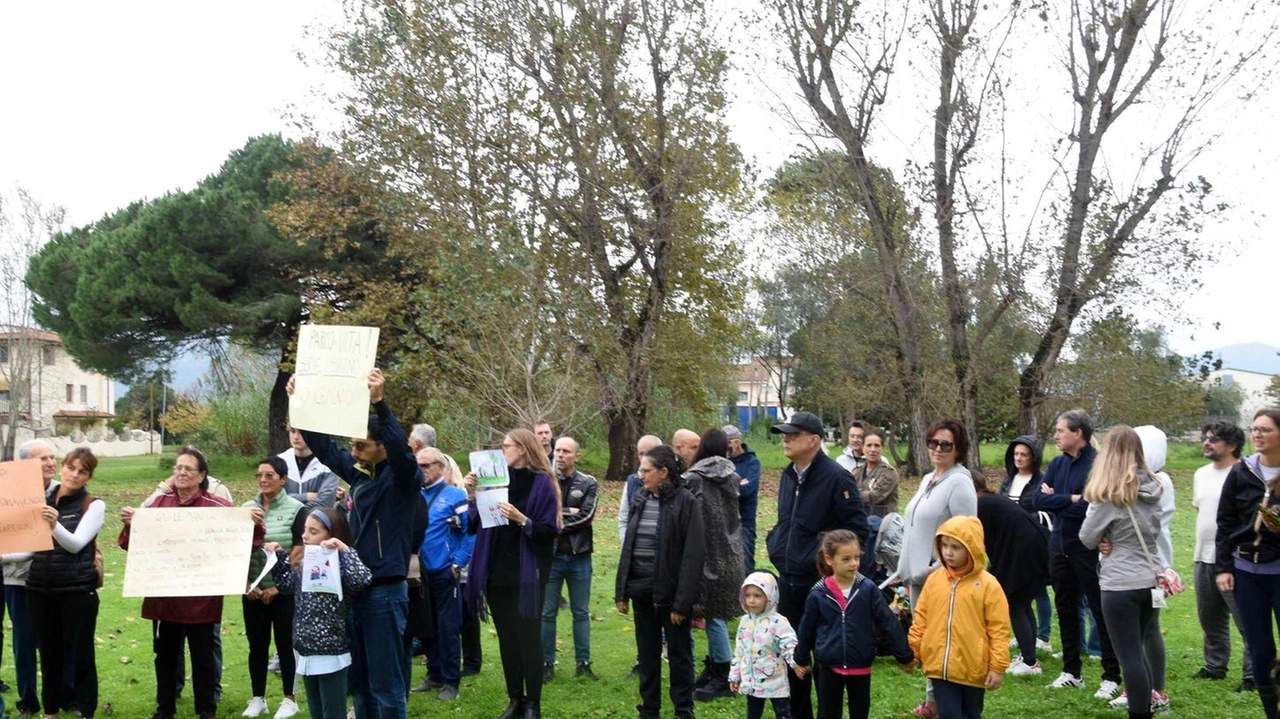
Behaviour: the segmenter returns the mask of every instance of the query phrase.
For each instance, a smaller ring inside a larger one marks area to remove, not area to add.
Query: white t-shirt
[[[1015,500],[1020,499],[1021,495],[1029,483],[1033,475],[1020,475],[1014,477],[1009,487],[1008,493],[1008,497]]]
[[[1265,483],[1270,484],[1274,481],[1277,476],[1280,476],[1280,467],[1270,467],[1264,464],[1263,465],[1260,460],[1258,465]]]
[[[1196,534],[1194,557],[1194,562],[1216,563],[1215,544],[1217,528],[1217,514],[1223,486],[1232,465],[1219,470],[1212,464],[1208,464],[1196,470],[1193,481],[1193,506],[1197,507]]]

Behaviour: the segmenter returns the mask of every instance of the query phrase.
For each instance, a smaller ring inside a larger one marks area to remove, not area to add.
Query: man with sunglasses
[[[1081,653],[1081,624],[1078,612],[1080,597],[1084,596],[1094,612],[1101,644],[1102,680],[1093,697],[1107,701],[1118,695],[1121,678],[1120,667],[1101,612],[1101,597],[1097,571],[1099,553],[1086,547],[1079,540],[1079,531],[1089,506],[1082,495],[1098,451],[1091,444],[1093,429],[1092,420],[1083,409],[1074,409],[1061,414],[1056,421],[1054,439],[1061,454],[1050,462],[1038,488],[1032,488],[1034,510],[1051,513],[1054,517],[1050,540],[1050,566],[1063,652],[1063,671],[1048,688],[1083,688]]]
[[[1203,455],[1210,463],[1196,470],[1193,481],[1193,504],[1197,509],[1197,515],[1193,573],[1198,618],[1204,634],[1202,668],[1192,676],[1200,679],[1223,680],[1229,671],[1231,649],[1230,627],[1232,619],[1244,639],[1233,591],[1220,591],[1216,582],[1216,533],[1218,528],[1217,515],[1223,486],[1232,467],[1241,457],[1245,439],[1244,431],[1231,422],[1213,422],[1203,426],[1201,440]],[[1255,691],[1254,673],[1247,640],[1243,646],[1243,677],[1236,692]]]
[[[408,655],[403,636],[408,616],[407,577],[410,557],[418,548],[414,542],[414,517],[422,503],[420,492],[423,476],[408,445],[407,435],[384,399],[385,380],[381,371],[375,368],[369,372],[368,385],[374,413],[369,415],[367,436],[350,438],[351,451],[340,448],[331,435],[302,430],[303,439],[317,458],[350,486],[351,505],[348,515],[356,551],[373,576],[371,587],[355,596],[353,605],[354,631],[350,677],[357,719],[405,719],[408,689]],[[292,395],[295,384],[291,376],[286,390]]]

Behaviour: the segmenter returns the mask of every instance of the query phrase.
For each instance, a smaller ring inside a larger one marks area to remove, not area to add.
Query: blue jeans
[[[705,624],[705,628],[708,644],[708,653],[714,663],[730,663],[732,659],[732,653],[728,631],[727,620],[722,618],[707,618]]]
[[[449,686],[457,687],[460,680],[462,607],[459,584],[451,566],[427,572],[425,578],[431,597],[435,618],[435,631],[432,637],[426,641],[425,646],[428,662],[428,678]]]
[[[1048,586],[1041,588],[1039,592],[1034,598],[1035,612],[1037,621],[1036,634],[1037,639],[1049,641],[1051,634],[1053,615],[1053,604],[1048,594]]]
[[[404,636],[408,611],[407,583],[403,580],[394,583],[374,585],[354,597],[352,661],[350,674],[357,719],[405,719],[407,684],[405,669],[407,658]]]
[[[1101,648],[1098,633],[1098,623],[1092,607],[1090,607],[1086,597],[1081,595],[1079,615],[1081,627],[1081,636],[1085,637],[1084,646],[1086,653],[1093,657],[1101,656]]]
[[[549,664],[554,663],[556,654],[556,622],[562,585],[567,584],[573,624],[573,635],[576,663],[590,663],[590,615],[589,606],[591,582],[593,571],[591,554],[576,555],[557,553],[552,563],[546,587],[541,619],[541,639],[544,661]]]
[[[307,675],[302,678],[305,689],[306,701],[311,719],[345,719],[347,715],[346,710],[347,678],[349,668],[344,668],[332,673],[321,675]]]
[[[935,678],[932,682],[937,705],[937,714],[940,719],[980,719],[983,711],[985,696],[985,689],[981,687],[974,687],[955,683]]]
[[[18,698],[16,708],[38,714],[40,705],[37,687],[36,652],[36,642],[28,608],[28,600],[25,586],[5,586],[5,604],[12,622],[12,645]]]

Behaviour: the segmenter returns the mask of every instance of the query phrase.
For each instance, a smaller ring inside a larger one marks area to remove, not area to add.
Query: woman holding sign
[[[217,714],[217,702],[215,697],[216,671],[214,656],[214,627],[222,621],[223,596],[184,596],[180,597],[145,597],[142,606],[142,616],[152,621],[153,650],[155,654],[156,694],[157,710],[151,719],[172,719],[176,712],[176,687],[179,674],[183,669],[181,651],[185,641],[190,651],[195,710],[199,719],[213,719]],[[227,501],[208,493],[208,464],[202,452],[194,447],[183,447],[174,462],[174,491],[155,498],[149,508],[223,508],[231,506]],[[120,516],[123,527],[118,539],[119,546],[128,551],[134,507],[123,507]],[[263,514],[259,508],[251,512],[255,521],[253,547],[261,547],[263,535]]]
[[[62,708],[77,709],[82,717],[93,717],[97,707],[98,693],[94,638],[99,601],[96,589],[102,587],[102,576],[95,560],[96,537],[104,522],[105,504],[88,493],[86,487],[97,465],[97,457],[85,447],[70,451],[62,463],[59,487],[42,510],[42,518],[49,523],[54,542],[53,549],[34,553],[26,587],[29,598],[29,608],[38,646],[42,677],[41,698],[46,716],[57,716]],[[64,668],[69,657],[73,668],[76,707],[61,707]]]
[[[242,717],[260,717],[269,711],[265,697],[271,639],[273,632],[280,663],[280,673],[284,696],[275,714],[275,719],[286,719],[299,713],[294,690],[296,665],[292,650],[294,603],[288,592],[282,592],[269,573],[242,597],[242,603],[245,631],[249,646],[248,662],[252,696]],[[263,510],[265,521],[265,541],[301,551],[304,522],[307,516],[304,504],[284,491],[288,478],[288,468],[284,460],[275,455],[259,461],[255,477],[260,493],[242,506]],[[256,578],[267,564],[263,552],[254,552],[250,565],[249,577]]]
[[[561,497],[546,456],[534,434],[526,429],[515,429],[503,437],[502,448],[510,479],[507,500],[496,505],[506,523],[483,529],[475,498],[470,501],[468,529],[476,535],[465,599],[474,608],[479,607],[482,591],[495,624],[509,703],[498,719],[539,719],[542,682],[541,611],[546,582],[554,554],[554,541],[560,530]],[[465,478],[469,495],[475,487],[476,476],[474,471]]]

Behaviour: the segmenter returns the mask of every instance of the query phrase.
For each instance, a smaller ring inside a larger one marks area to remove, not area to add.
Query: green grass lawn
[[[125,553],[115,547],[120,506],[138,504],[167,473],[172,459],[144,458],[103,459],[89,489],[108,503],[108,519],[101,535],[107,572],[96,636],[101,704],[111,704],[117,717],[148,717],[154,709],[154,677],[149,622],[140,619],[141,600],[121,598]],[[592,652],[598,683],[573,679],[570,613],[560,612],[558,631],[559,675],[545,690],[543,706],[547,717],[632,717],[638,698],[636,682],[623,679],[636,656],[631,621],[613,611],[612,592],[617,552],[616,511],[621,488],[620,483],[601,483],[601,506],[596,524],[596,577],[592,593]],[[1174,714],[1187,717],[1238,717],[1259,715],[1257,695],[1239,695],[1232,691],[1239,678],[1239,643],[1228,682],[1204,682],[1189,678],[1200,666],[1200,631],[1195,616],[1195,597],[1191,590],[1170,600],[1162,616],[1168,655],[1168,685]],[[1100,677],[1099,664],[1086,662],[1084,674],[1090,689],[1053,691],[1043,688],[1061,669],[1061,663],[1043,655],[1044,677],[1008,678],[1003,688],[987,696],[987,717],[1122,717],[1091,697]],[[484,668],[480,676],[463,679],[459,701],[442,703],[433,695],[413,694],[410,700],[409,716],[495,717],[507,703],[493,633],[488,625],[483,633]],[[240,603],[229,597],[224,608],[224,695],[218,716],[238,718],[250,696],[247,669],[247,644],[243,636]],[[1190,582],[1195,513],[1190,503],[1191,474],[1202,462],[1195,446],[1173,445],[1170,463],[1180,501],[1173,532],[1178,570]],[[873,686],[872,717],[902,717],[920,701],[924,682],[921,674],[905,675],[888,659],[877,665]],[[767,566],[762,537],[775,516],[777,481],[782,464],[780,445],[757,446],[767,468],[760,506],[759,562]],[[255,490],[252,459],[212,458],[211,471],[230,486],[238,502],[249,498]],[[698,706],[701,717],[741,717],[746,710],[742,698],[734,698]],[[280,698],[279,678],[271,676],[267,697],[273,712]],[[1004,447],[984,447],[983,459],[1001,463]],[[179,708],[179,716],[194,717],[189,688]],[[0,675],[13,684],[11,655],[6,653]],[[698,657],[705,653],[705,638],[696,632]],[[414,682],[421,680],[426,668],[415,664]],[[915,486],[904,487],[903,506]],[[11,707],[16,698],[12,692],[5,697]]]

